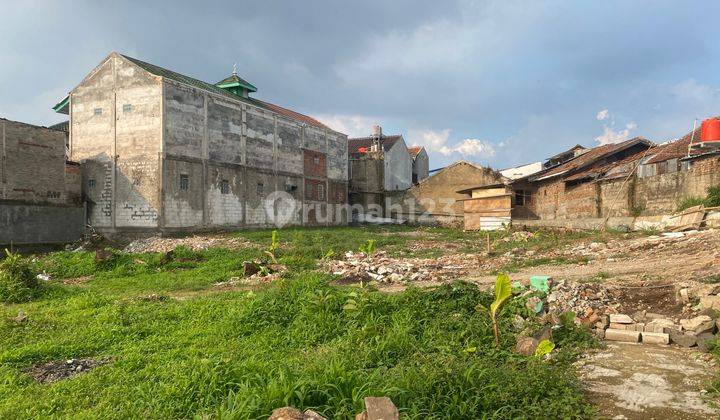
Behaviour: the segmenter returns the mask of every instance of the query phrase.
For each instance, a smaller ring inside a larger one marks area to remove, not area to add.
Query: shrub
[[[6,257],[0,263],[0,301],[7,303],[16,303],[28,301],[38,294],[40,290],[40,284],[32,267],[30,261],[16,253],[12,253],[5,249]]]
[[[703,205],[706,207],[716,207],[720,206],[720,186],[712,186],[707,188],[706,193],[706,197],[689,197],[681,201],[678,205],[677,211],[682,211],[688,208],[693,207],[699,205]]]

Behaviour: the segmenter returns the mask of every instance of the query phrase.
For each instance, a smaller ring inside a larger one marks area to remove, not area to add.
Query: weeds
[[[677,211],[679,212],[695,206],[702,205],[705,207],[720,207],[720,186],[712,186],[707,188],[705,197],[688,197],[681,201],[678,205]]]
[[[24,302],[32,299],[40,293],[41,286],[36,276],[37,276],[29,260],[16,253],[12,253],[6,249],[5,252],[6,256],[0,263],[0,302],[11,303],[15,303]]]

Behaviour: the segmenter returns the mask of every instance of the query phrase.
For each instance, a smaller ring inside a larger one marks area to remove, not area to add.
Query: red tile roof
[[[303,114],[284,108],[280,106],[263,101],[259,100],[260,99],[250,98],[255,102],[262,104],[266,108],[277,113],[285,116],[305,123],[311,125],[321,128],[330,128],[313,118]]]
[[[604,158],[638,144],[643,144],[652,145],[651,141],[638,137],[631,139],[623,142],[603,145],[590,149],[584,153],[558,166],[538,173],[529,179],[532,181],[546,179],[566,173],[570,174],[576,171],[581,170]]]
[[[410,155],[414,158],[418,155],[423,148],[422,146],[412,146],[407,148]]]

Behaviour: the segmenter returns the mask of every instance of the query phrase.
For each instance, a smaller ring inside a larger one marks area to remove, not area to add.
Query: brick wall
[[[327,177],[326,158],[325,154],[318,152],[307,150],[303,150],[304,168],[304,175],[310,177],[323,178]]]
[[[0,119],[0,189],[0,199],[13,200],[36,203],[43,203],[63,205],[79,205],[78,197],[79,179],[71,173],[66,175],[66,158],[65,133],[19,122]]]

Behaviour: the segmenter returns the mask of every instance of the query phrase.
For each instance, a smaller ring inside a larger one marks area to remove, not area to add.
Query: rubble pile
[[[122,250],[127,253],[144,253],[151,252],[166,253],[173,250],[178,247],[182,246],[197,251],[217,247],[222,248],[237,249],[254,247],[255,245],[240,238],[225,236],[214,236],[204,235],[202,236],[194,236],[179,238],[160,237],[156,236],[134,240]]]
[[[715,341],[716,337],[715,333],[720,325],[720,320],[714,319],[708,315],[702,315],[683,319],[667,317],[659,314],[641,312],[631,316],[624,314],[611,314],[602,318],[595,326],[595,330],[598,337],[611,341],[631,342],[636,343],[640,342],[654,344],[667,344],[674,343],[683,347],[690,347],[697,346],[700,351],[708,352],[710,343]]]
[[[75,376],[87,372],[95,367],[103,365],[110,362],[109,358],[101,359],[71,359],[58,361],[54,361],[28,368],[26,372],[37,381],[41,383],[50,383]]]
[[[551,292],[547,295],[546,300],[550,312],[559,313],[563,313],[571,311],[581,316],[590,313],[594,313],[598,311],[606,312],[620,305],[616,303],[612,303],[612,296],[607,287],[601,284],[595,283],[578,283],[560,280],[554,283]]]
[[[383,283],[416,282],[434,282],[455,279],[478,267],[477,257],[471,254],[459,255],[445,255],[436,259],[408,258],[399,259],[390,257],[384,252],[380,251],[370,255],[360,252],[350,252],[345,253],[345,259],[328,261],[324,262],[324,267],[332,274],[341,276],[344,280],[353,282],[366,281],[375,281]]]

